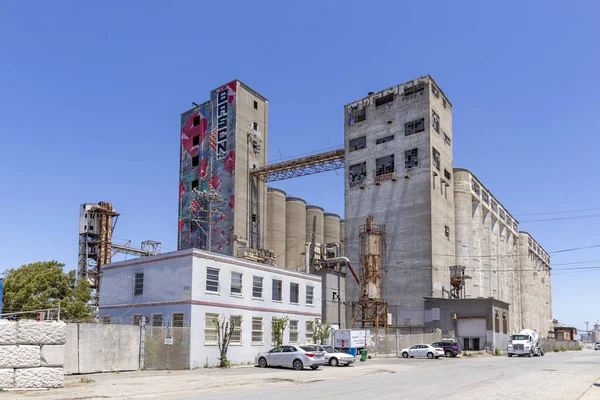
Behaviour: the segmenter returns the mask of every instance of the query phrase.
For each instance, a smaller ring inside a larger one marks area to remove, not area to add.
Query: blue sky
[[[117,1],[91,2],[4,2],[0,16],[0,164],[3,180],[0,192],[0,270],[39,260],[57,259],[74,269],[77,261],[78,206],[84,202],[111,201],[121,214],[114,236],[139,244],[144,239],[161,240],[167,250],[176,248],[178,174],[179,114],[196,102],[206,101],[210,90],[237,77],[269,99],[269,156],[272,161],[343,144],[343,105],[375,91],[430,73],[453,103],[454,165],[471,169],[519,220],[593,215],[587,218],[521,223],[521,228],[530,232],[549,251],[599,244],[598,211],[530,216],[525,214],[599,208],[598,169],[600,85],[598,78],[600,25],[596,21],[600,6],[593,1],[457,2],[278,2]],[[580,328],[599,318],[596,296],[600,270],[559,270],[581,266],[600,266],[600,248],[556,254],[552,264],[593,261],[584,265],[556,266],[553,281],[554,317]],[[282,182],[276,187],[343,215],[343,174],[334,172]]]

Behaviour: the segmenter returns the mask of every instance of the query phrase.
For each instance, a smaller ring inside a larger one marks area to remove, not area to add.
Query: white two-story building
[[[213,320],[218,317],[241,319],[241,326],[233,334],[227,358],[233,363],[253,362],[257,352],[269,350],[273,346],[271,325],[272,317],[289,317],[289,323],[284,332],[284,343],[302,343],[312,341],[314,320],[321,318],[321,280],[319,276],[300,273],[232,257],[193,249],[179,251],[109,264],[102,268],[99,316],[104,323],[140,322],[142,318],[151,326],[189,327],[189,366],[193,368],[218,364],[217,330]]]

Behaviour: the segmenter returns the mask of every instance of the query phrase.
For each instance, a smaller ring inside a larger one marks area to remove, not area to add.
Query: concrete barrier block
[[[0,319],[0,345],[6,345],[17,344],[17,323],[6,319]]]
[[[58,388],[64,386],[64,372],[62,367],[42,367],[38,368],[15,369],[15,388]]]
[[[30,320],[23,320],[18,322],[17,332],[18,332],[17,344],[61,345],[66,343],[66,324],[61,321],[47,321],[41,322]]]
[[[0,369],[0,389],[11,388],[13,387],[14,383],[14,369],[10,368],[6,368],[8,369]]]
[[[12,368],[35,367],[39,367],[41,364],[40,346],[30,345],[7,345],[5,346],[0,346],[0,368]]]
[[[41,349],[41,366],[64,366],[65,360],[65,345],[43,345]]]

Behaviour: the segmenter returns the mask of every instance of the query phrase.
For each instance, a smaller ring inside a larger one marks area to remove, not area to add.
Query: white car
[[[600,350],[600,340],[596,341],[595,346],[595,350],[597,350],[595,351]]]
[[[306,367],[310,367],[313,371],[317,369],[325,363],[323,353],[307,346],[287,345],[279,346],[267,352],[258,353],[256,357],[256,365],[262,368],[273,366],[290,367],[296,370],[302,370]]]
[[[347,366],[355,362],[357,360],[353,355],[337,351],[336,349],[331,346],[323,345],[303,345],[313,348],[317,351],[323,352],[326,365],[335,366],[341,365]]]
[[[437,360],[440,356],[444,356],[444,349],[442,348],[434,347],[430,345],[426,344],[418,344],[420,345],[415,345],[409,348],[402,350],[401,354],[403,358],[426,357],[430,359],[436,358]]]

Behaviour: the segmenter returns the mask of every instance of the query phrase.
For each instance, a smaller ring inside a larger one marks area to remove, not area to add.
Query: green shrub
[[[558,346],[554,346],[554,352],[559,352],[559,347]]]
[[[567,351],[566,350],[565,347],[561,345],[560,347],[560,351],[563,352]]]
[[[496,356],[500,356],[500,352],[499,348],[496,347],[494,350],[495,357]]]

